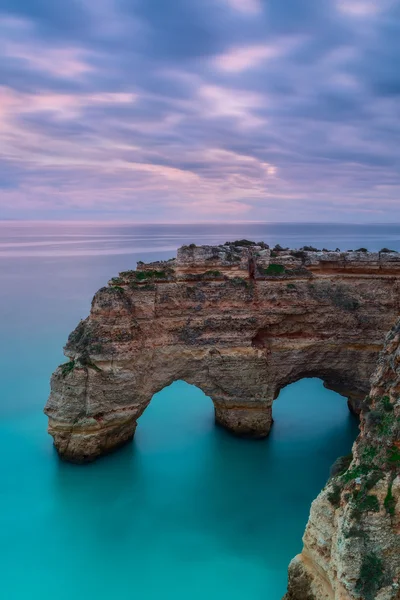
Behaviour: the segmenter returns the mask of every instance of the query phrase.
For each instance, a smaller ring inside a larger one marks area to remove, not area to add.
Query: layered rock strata
[[[51,392],[45,411],[49,418],[49,429],[59,454],[67,460],[78,462],[90,461],[128,441],[134,434],[138,419],[155,393],[176,380],[184,380],[201,388],[214,402],[216,422],[238,435],[262,438],[268,434],[272,421],[272,403],[283,387],[303,377],[320,377],[328,387],[347,397],[352,410],[358,413],[385,337],[399,313],[400,257],[397,253],[271,251],[265,243],[251,244],[243,241],[219,246],[186,246],[179,249],[175,259],[149,264],[139,263],[136,270],[121,273],[95,294],[89,316],[70,335],[64,351],[70,361],[57,368],[51,379]]]
[[[338,459],[332,470],[332,476],[325,488],[313,503],[304,538],[303,552],[291,562],[289,569],[289,588],[284,600],[398,600],[400,596],[400,320],[387,337],[385,347],[380,357],[377,370],[373,378],[371,391],[362,408],[360,434],[353,447],[352,455]]]

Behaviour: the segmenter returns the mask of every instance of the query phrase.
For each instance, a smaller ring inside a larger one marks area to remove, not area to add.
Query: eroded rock
[[[312,505],[309,519],[303,539],[304,545],[302,553],[293,560],[289,567],[289,586],[285,600],[398,600],[400,596],[400,320],[388,335],[373,378],[371,392],[362,405],[360,434],[353,447],[352,460],[337,462],[331,479]]]
[[[272,421],[272,403],[283,387],[303,377],[320,377],[328,387],[346,396],[353,411],[358,413],[362,400],[369,389],[369,381],[385,336],[399,314],[400,256],[394,253],[326,252],[271,250],[263,243],[254,244],[245,241],[216,246],[186,246],[178,250],[177,259],[147,264],[140,263],[137,270],[123,272],[95,294],[89,316],[70,335],[64,351],[70,362],[59,367],[52,376],[50,396],[45,411],[49,418],[49,431],[60,454],[65,459],[78,462],[90,461],[132,439],[138,419],[156,392],[178,379],[197,385],[213,400],[217,422],[236,434],[258,438],[268,435]]]

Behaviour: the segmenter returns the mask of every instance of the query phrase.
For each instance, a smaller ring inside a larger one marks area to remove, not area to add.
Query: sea
[[[3,600],[280,600],[286,591],[288,562],[302,549],[302,538],[311,503],[328,478],[330,466],[338,456],[349,452],[358,430],[357,420],[349,414],[345,398],[325,389],[319,379],[305,379],[283,389],[272,408],[275,422],[268,440],[254,441],[237,439],[214,425],[212,401],[197,388],[179,380],[155,395],[139,422],[133,444],[86,467],[61,462],[46,431],[47,421],[42,411],[49,393],[49,378],[58,364],[65,361],[62,350],[70,331],[89,313],[92,294],[120,271],[135,268],[137,260],[149,261],[173,257],[181,244],[217,244],[242,238],[293,247],[308,245],[344,250],[362,247],[377,251],[385,246],[400,251],[400,224],[357,225],[273,223],[162,225],[137,225],[129,223],[30,222],[0,221],[0,587]]]

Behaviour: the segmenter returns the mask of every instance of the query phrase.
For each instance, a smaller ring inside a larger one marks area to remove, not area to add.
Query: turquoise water
[[[330,465],[338,455],[348,452],[357,432],[357,425],[347,410],[345,399],[324,388],[319,380],[303,380],[284,389],[274,405],[275,422],[270,438],[257,442],[238,440],[213,425],[212,401],[196,388],[179,381],[157,394],[141,419],[132,445],[85,468],[61,463],[53,449],[42,410],[48,394],[48,381],[53,368],[63,360],[62,347],[70,330],[88,313],[92,295],[111,275],[134,266],[136,259],[169,258],[182,243],[220,242],[245,237],[299,246],[307,243],[335,247],[363,245],[376,250],[385,245],[400,249],[400,226],[369,226],[273,225],[188,226],[30,225],[0,224],[0,448],[1,462],[0,509],[1,596],[8,600],[125,599],[280,599],[285,591],[288,561],[298,552],[311,501],[325,483]]]

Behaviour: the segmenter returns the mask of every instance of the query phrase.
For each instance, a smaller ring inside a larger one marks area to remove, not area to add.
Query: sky
[[[0,219],[109,219],[143,222],[270,221],[400,222],[400,0],[66,0],[0,0]]]

